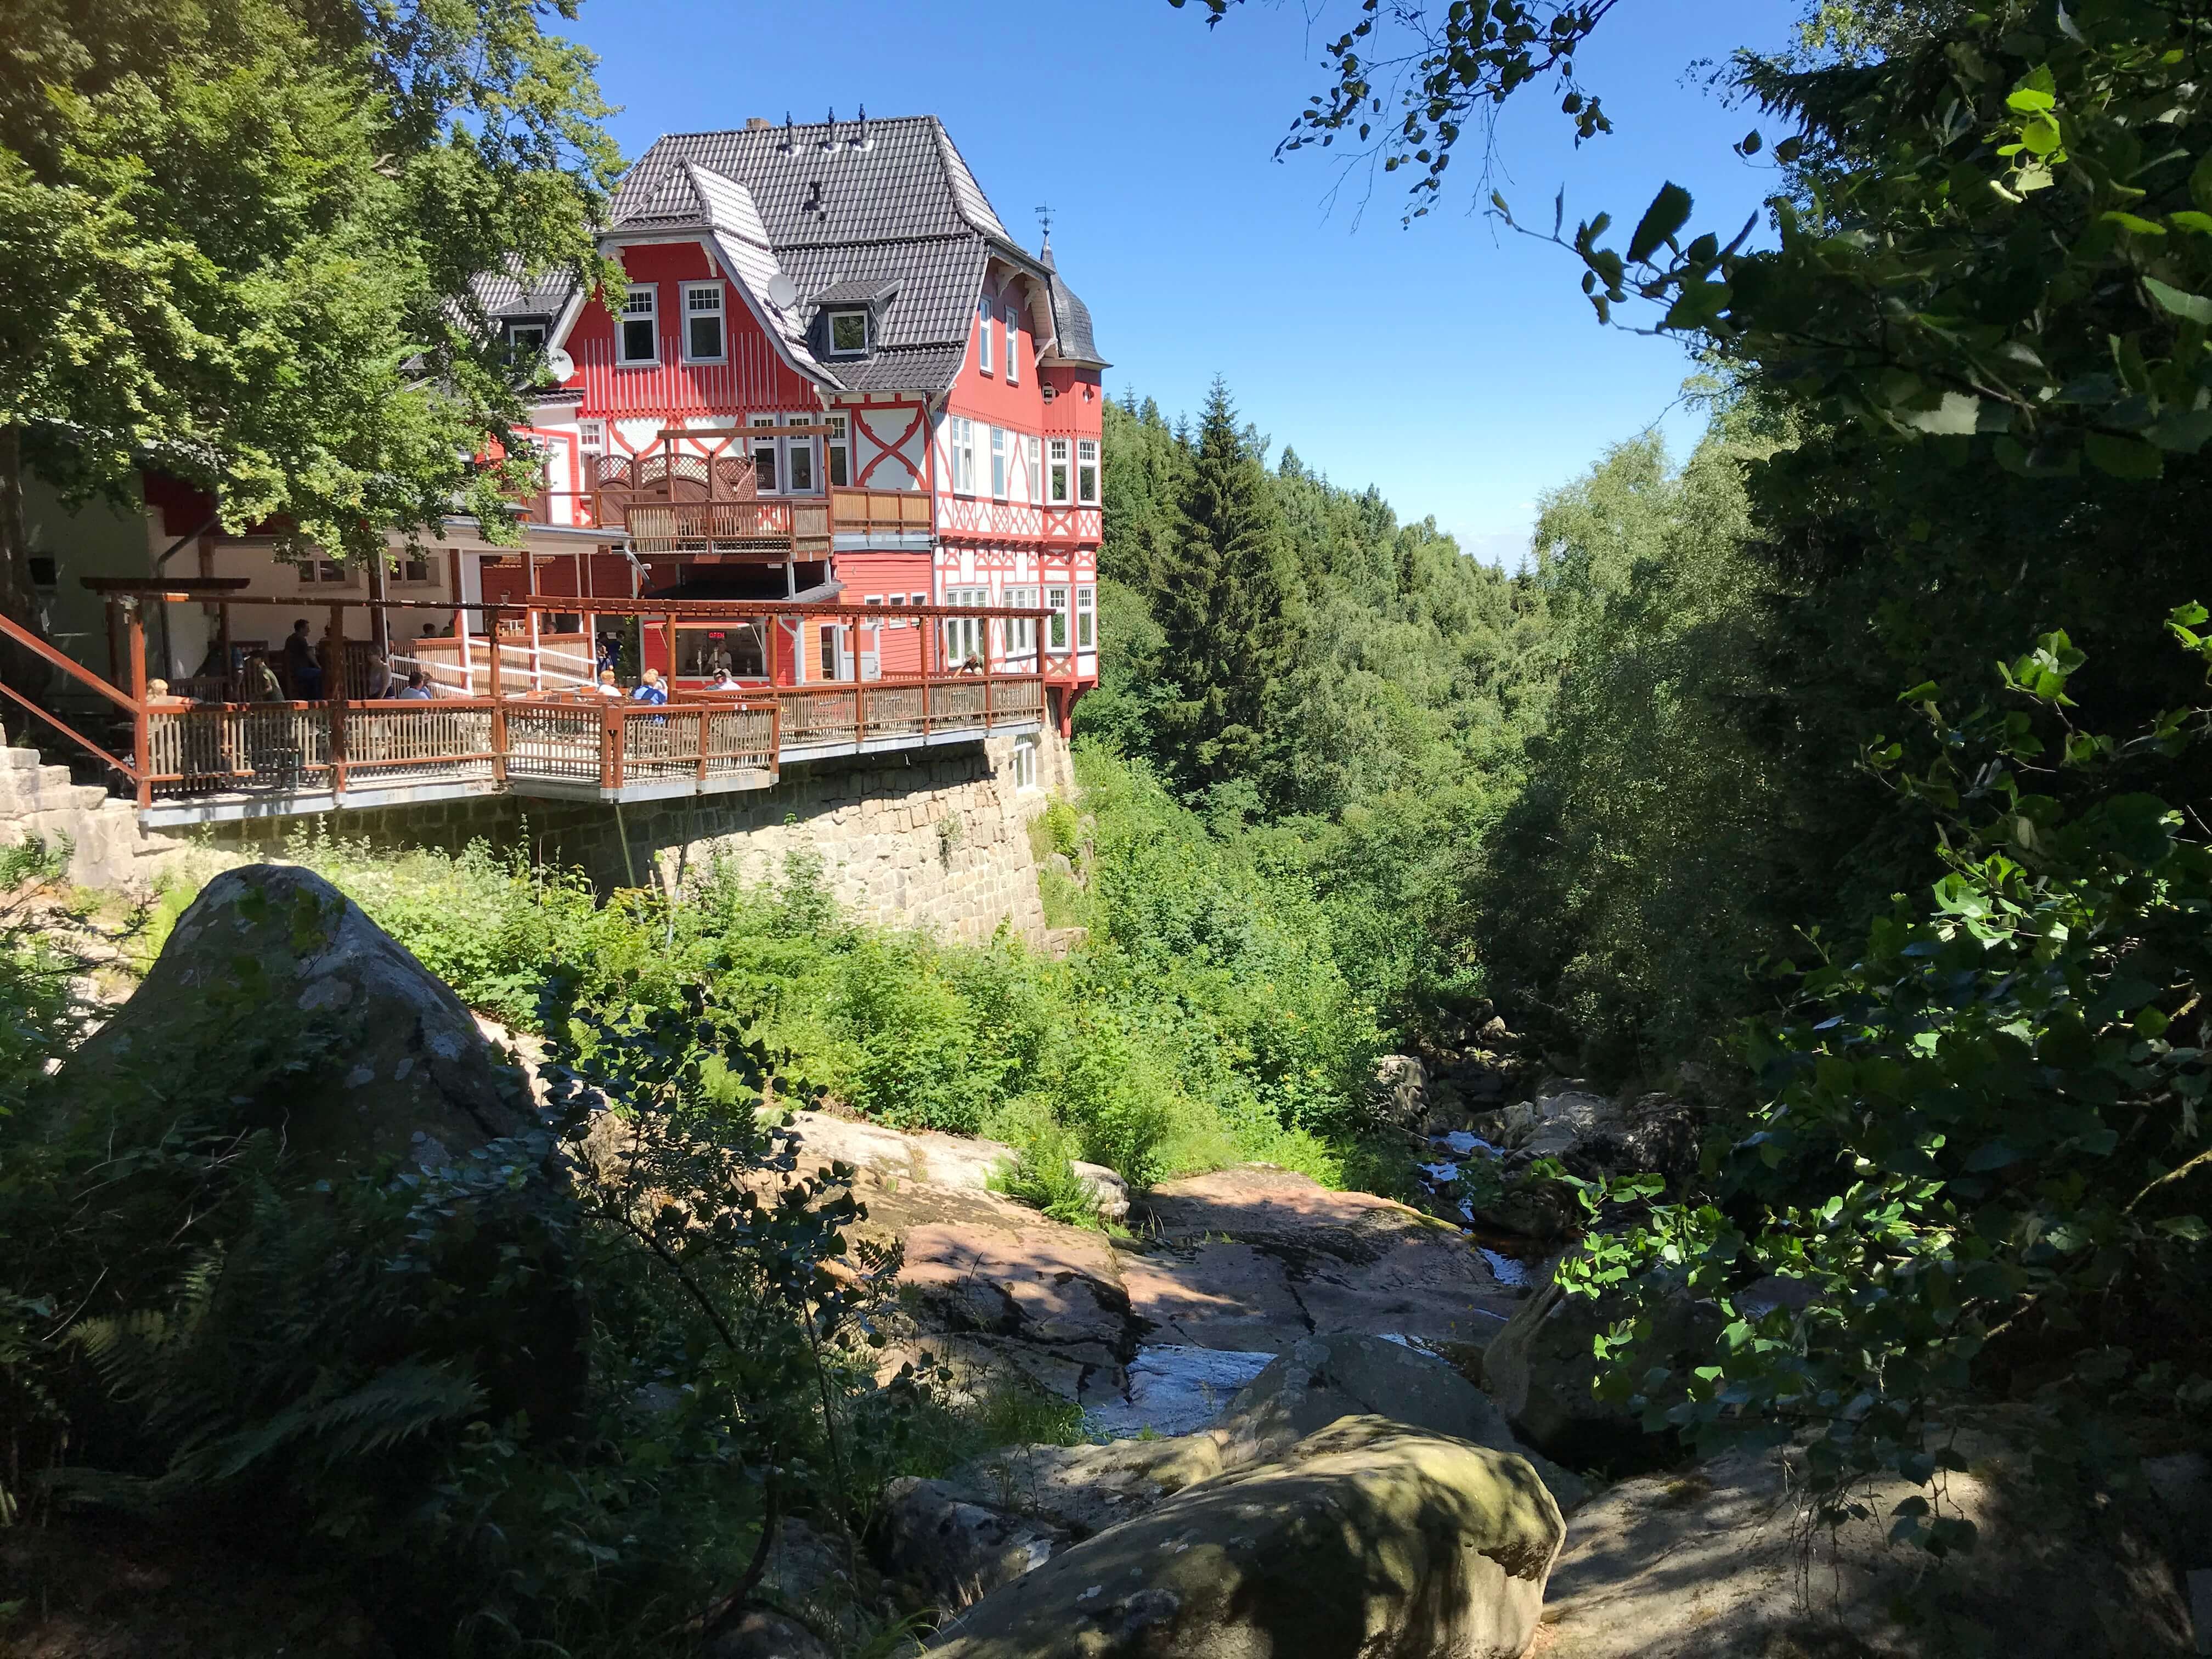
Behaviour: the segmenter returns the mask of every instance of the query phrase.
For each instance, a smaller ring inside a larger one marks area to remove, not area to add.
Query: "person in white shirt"
[[[596,689],[599,695],[609,699],[620,699],[623,695],[617,682],[614,672],[611,668],[602,668],[599,673]]]

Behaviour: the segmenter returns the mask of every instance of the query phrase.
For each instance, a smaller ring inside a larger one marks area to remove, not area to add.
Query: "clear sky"
[[[1348,0],[1251,0],[1218,29],[1162,0],[1033,0],[1019,8],[948,0],[589,0],[570,32],[599,53],[617,140],[632,158],[664,132],[740,125],[746,117],[939,114],[1016,237],[1036,246],[1036,204],[1050,203],[1059,267],[1091,308],[1113,393],[1131,386],[1171,413],[1195,410],[1216,373],[1225,376],[1245,416],[1341,485],[1376,484],[1405,517],[1431,515],[1482,557],[1517,561],[1538,492],[1577,476],[1605,448],[1659,420],[1679,455],[1699,422],[1671,404],[1689,368],[1676,345],[1599,328],[1582,296],[1571,256],[1507,232],[1470,208],[1476,156],[1458,160],[1460,197],[1404,229],[1398,180],[1378,179],[1363,216],[1356,179],[1329,203],[1337,167],[1317,152],[1272,158],[1292,115],[1322,83],[1321,31],[1353,11]],[[1744,45],[1778,45],[1799,9],[1790,0],[1628,0],[1601,28],[1582,66],[1619,130],[1577,150],[1554,100],[1534,88],[1504,118],[1504,191],[1524,218],[1548,225],[1553,193],[1565,184],[1569,221],[1601,208],[1631,222],[1668,177],[1697,196],[1693,226],[1734,230],[1764,195],[1769,173],[1730,153],[1752,120],[1708,93],[1697,65]]]

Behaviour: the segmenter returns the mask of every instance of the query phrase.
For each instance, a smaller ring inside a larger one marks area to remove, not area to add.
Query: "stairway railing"
[[[67,738],[135,786],[141,806],[149,804],[146,758],[148,728],[143,697],[144,637],[142,615],[135,605],[128,608],[134,678],[142,689],[140,697],[129,696],[14,621],[0,615],[0,635],[49,667],[54,668],[112,702],[132,718],[134,763],[124,761],[2,680],[0,693]]]

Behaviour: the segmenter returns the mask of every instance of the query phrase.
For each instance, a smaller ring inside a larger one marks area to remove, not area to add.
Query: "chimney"
[[[747,118],[744,129],[749,131],[768,131],[771,125],[769,120],[763,118]]]

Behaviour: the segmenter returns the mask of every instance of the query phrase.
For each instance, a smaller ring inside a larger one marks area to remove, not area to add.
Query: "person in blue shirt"
[[[644,670],[641,682],[629,694],[632,700],[653,705],[665,705],[669,702],[667,691],[657,670],[649,667]]]

